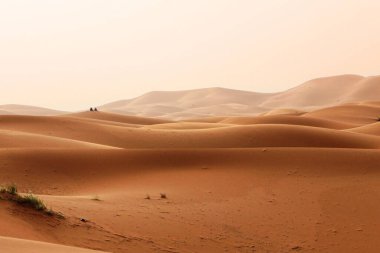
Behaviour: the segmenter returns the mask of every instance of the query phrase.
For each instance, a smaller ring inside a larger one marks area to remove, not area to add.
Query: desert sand
[[[345,104],[362,102],[370,104],[380,100],[380,76],[339,75],[319,78],[311,80],[284,91],[272,93],[264,93],[230,89],[218,87],[200,89],[173,91],[153,91],[134,98],[116,101],[97,106],[101,111],[111,113],[111,115],[102,115],[101,119],[111,122],[117,122],[133,124],[151,124],[162,123],[174,120],[176,121],[193,119],[197,122],[225,116],[246,116],[250,117],[254,115],[299,115],[319,109]],[[0,115],[53,116],[70,114],[66,112],[33,106],[11,104],[9,105],[0,105]],[[96,119],[99,116],[83,113],[77,113],[72,116]],[[329,116],[334,117],[334,113]]]
[[[299,114],[305,111],[313,111],[317,109],[348,103],[362,101],[378,101],[380,98],[380,76],[339,75],[314,79],[298,85],[293,88],[281,92],[271,93],[263,93],[222,88],[211,88],[181,91],[157,91],[147,93],[132,99],[116,101],[99,107],[101,110],[115,113],[148,117],[160,117],[160,118],[181,120],[190,118],[194,118],[218,116],[249,116],[263,114]]]
[[[5,105],[0,105],[0,115],[23,115],[44,116],[54,116],[56,115],[65,114],[66,112],[51,109],[47,108],[32,106],[21,105],[13,104],[9,104]]]
[[[378,215],[380,208],[379,166],[380,162],[380,102],[364,101],[304,111],[290,111],[286,114],[266,114],[254,116],[228,116],[195,118],[180,121],[115,114],[107,112],[85,112],[55,116],[0,115],[0,181],[2,185],[15,183],[21,193],[32,193],[41,198],[48,207],[64,216],[60,218],[5,199],[0,200],[0,252],[14,253],[35,252],[97,252],[295,252],[380,252],[380,219]],[[363,77],[349,76],[348,80],[363,82]]]

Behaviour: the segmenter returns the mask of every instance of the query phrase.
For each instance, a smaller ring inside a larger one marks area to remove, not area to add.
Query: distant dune
[[[122,119],[120,114],[128,115],[128,122],[133,124],[133,116],[146,117],[154,117],[153,123],[160,119],[169,121],[218,116],[241,116],[264,115],[300,114],[322,108],[346,103],[380,101],[380,76],[365,77],[356,75],[341,75],[314,79],[288,90],[276,93],[262,93],[222,88],[209,88],[180,91],[153,91],[134,98],[109,103],[98,107],[101,111],[115,114],[119,114],[119,121],[123,122],[127,119]],[[49,116],[66,114],[65,112],[38,107],[19,105],[0,105],[0,115],[18,115]],[[96,119],[97,115],[79,114],[78,117],[92,117]]]
[[[22,115],[41,116],[50,116],[63,114],[66,112],[51,109],[33,106],[8,104],[10,105],[0,105],[0,115]]]
[[[152,117],[159,117],[175,119],[206,117],[222,115],[249,115],[262,113],[277,114],[289,114],[298,113],[300,109],[305,110],[309,110],[351,102],[374,100],[380,100],[380,76],[368,77],[364,77],[356,75],[342,75],[315,79],[283,92],[273,93],[260,93],[220,88],[211,88],[183,91],[157,91],[148,93],[133,99],[119,101],[100,106],[101,110],[118,113]]]
[[[183,91],[169,91],[171,92],[160,91],[150,92],[134,99],[119,101],[105,105],[99,107],[102,110],[119,113],[135,114],[141,116],[176,118],[181,118],[200,117],[216,115],[233,115],[238,112],[255,113],[263,112],[265,110],[257,106],[270,96],[270,94],[251,92],[220,88],[207,88],[202,89]]]

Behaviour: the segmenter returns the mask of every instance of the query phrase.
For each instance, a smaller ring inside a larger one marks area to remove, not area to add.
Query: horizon
[[[134,97],[153,91],[165,91],[188,90],[215,87],[269,93],[284,91],[314,78],[357,73],[364,76],[377,75],[380,62],[380,39],[377,32],[380,23],[380,17],[377,12],[380,7],[380,2],[365,0],[360,2],[351,0],[296,1],[274,0],[265,2],[241,0],[232,2],[227,0],[194,1],[188,2],[154,0],[146,1],[97,0],[61,1],[37,0],[32,2],[25,0],[0,2],[0,22],[4,24],[0,38],[0,46],[3,50],[0,62],[0,79],[1,87],[0,104],[21,104],[70,111]]]
[[[125,100],[130,100],[147,94],[153,92],[171,92],[192,91],[196,90],[215,89],[222,89],[240,91],[250,92],[264,94],[274,94],[284,92],[291,89],[295,88],[307,82],[319,79],[335,77],[344,76],[353,76],[370,77],[379,76],[377,75],[366,76],[358,74],[342,74],[340,75],[326,76],[313,78],[305,81],[297,85],[287,88],[287,89],[270,92],[263,92],[251,90],[246,90],[229,87],[214,86],[191,89],[177,90],[156,90],[148,91],[142,94],[133,97],[129,97],[117,99],[101,104],[96,104],[84,106],[83,108],[78,108],[71,110],[66,110],[58,108],[49,107],[32,104],[9,103],[4,104],[0,104],[0,106],[25,106],[42,108],[65,112],[76,112],[85,111],[91,107],[100,107],[108,104]]]

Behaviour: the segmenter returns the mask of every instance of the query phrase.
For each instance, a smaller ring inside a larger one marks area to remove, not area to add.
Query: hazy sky
[[[1,0],[0,5],[0,104],[14,103],[36,105],[66,110],[75,110],[120,99],[130,98],[152,90],[178,90],[217,86],[265,92],[284,90],[312,78],[347,73],[370,75],[380,74],[380,1],[374,0],[32,0]]]

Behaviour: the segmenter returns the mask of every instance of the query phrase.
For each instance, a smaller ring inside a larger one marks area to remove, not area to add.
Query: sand
[[[51,109],[47,108],[32,106],[22,105],[12,104],[9,104],[5,105],[0,105],[0,115],[15,115],[13,114],[22,115],[45,116],[52,116],[56,115],[65,114],[66,112]]]
[[[379,215],[380,179],[380,124],[376,119],[380,114],[380,102],[366,101],[328,107],[308,112],[254,116],[223,116],[176,121],[99,112],[90,112],[52,116],[0,115],[0,184],[16,183],[21,193],[31,192],[41,198],[49,208],[64,215],[62,219],[7,200],[0,200],[0,252],[20,253],[79,252],[221,252],[380,252],[380,219]],[[356,80],[361,77],[349,77]]]
[[[250,117],[255,115],[259,116],[268,115],[300,115],[310,111],[350,103],[360,102],[363,106],[380,106],[372,103],[380,100],[380,76],[338,75],[313,79],[287,90],[273,93],[267,93],[230,89],[218,87],[177,91],[153,91],[134,98],[116,101],[97,106],[100,111],[107,113],[102,115],[101,119],[108,122],[150,125],[160,123],[168,123],[181,120],[198,119],[209,120],[209,118],[232,116],[241,116]],[[40,107],[21,105],[0,105],[0,115],[54,116],[66,114],[66,116],[83,118],[98,119],[99,115],[86,112],[75,113],[68,115],[64,112]]]
[[[367,77],[355,75],[340,75],[314,79],[306,82],[284,91],[273,93],[262,93],[247,91],[222,88],[210,88],[180,91],[157,91],[147,93],[135,98],[113,102],[98,107],[103,111],[131,115],[150,117],[157,117],[175,120],[183,120],[191,118],[196,118],[220,116],[237,116],[268,115],[297,115],[307,111],[313,111],[317,109],[361,101],[380,101],[380,76],[371,76]]]

